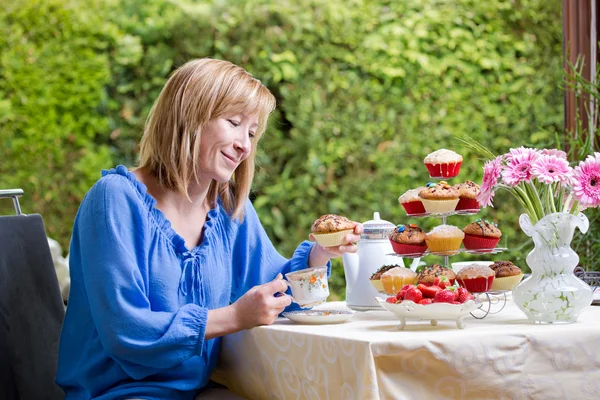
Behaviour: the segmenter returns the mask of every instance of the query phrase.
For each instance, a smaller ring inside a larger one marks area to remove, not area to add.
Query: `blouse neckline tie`
[[[183,264],[182,272],[179,284],[179,292],[186,297],[191,294],[193,304],[204,305],[204,291],[202,285],[202,281],[200,263],[202,256],[197,252],[187,251],[182,254]]]

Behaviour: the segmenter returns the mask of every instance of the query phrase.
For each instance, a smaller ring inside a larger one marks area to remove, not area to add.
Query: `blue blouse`
[[[314,243],[306,241],[299,246],[290,260],[285,259],[276,250],[267,236],[250,201],[246,205],[243,223],[231,218],[220,205],[208,212],[202,243],[190,251],[161,211],[155,208],[155,200],[136,176],[121,165],[109,171],[103,171],[103,176],[87,193],[76,216],[70,250],[71,290],[60,341],[57,382],[65,390],[67,399],[112,399],[132,397],[151,399],[192,399],[208,382],[217,360],[221,339],[204,340],[208,310],[227,306],[254,286],[273,280],[277,274],[307,268],[309,253]]]

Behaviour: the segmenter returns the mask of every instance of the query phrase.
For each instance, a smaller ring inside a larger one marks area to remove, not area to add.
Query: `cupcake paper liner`
[[[401,203],[407,214],[421,214],[426,212],[424,207],[422,201],[419,200],[415,201]]]
[[[459,200],[460,199],[441,200],[421,199],[423,205],[427,213],[443,213],[450,212],[454,211]]]
[[[447,238],[427,238],[426,241],[430,252],[435,253],[442,255],[450,255],[457,254],[459,249],[462,242],[462,237],[449,237]]]
[[[492,290],[511,290],[518,285],[525,275],[521,273],[517,275],[505,277],[496,277],[492,284]]]
[[[444,163],[438,164],[424,163],[428,170],[431,178],[449,178],[457,176],[459,173],[462,161],[458,161],[460,162]]]
[[[462,210],[479,210],[480,206],[476,199],[464,198],[459,198],[459,201],[457,205],[455,210],[457,211]]]
[[[396,295],[400,291],[402,287],[408,284],[415,284],[416,280],[416,275],[412,277],[402,277],[396,276],[390,277],[393,279],[383,279],[381,280],[385,293],[392,295]]]
[[[375,288],[378,292],[384,292],[384,290],[383,283],[380,281],[382,280],[370,280],[371,283]]]
[[[418,245],[406,244],[398,243],[390,239],[391,244],[393,249],[396,254],[423,254],[427,249],[427,245]]]
[[[485,237],[473,235],[465,234],[463,241],[464,247],[468,250],[481,250],[482,253],[489,252],[497,245],[500,240],[500,238]]]
[[[313,233],[313,236],[317,243],[323,247],[329,247],[342,245],[348,243],[344,240],[344,236],[348,234],[353,232],[353,229],[349,229],[347,230],[343,230],[338,232],[322,234],[317,234]]]
[[[492,286],[494,281],[494,275],[490,275],[492,276],[486,277],[469,278],[463,279],[457,278],[458,284],[471,292],[486,292],[492,290]]]

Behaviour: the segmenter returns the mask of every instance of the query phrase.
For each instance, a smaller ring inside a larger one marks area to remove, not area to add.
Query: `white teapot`
[[[402,266],[404,262],[399,256],[395,256],[388,236],[396,226],[390,222],[380,219],[379,212],[374,212],[374,219],[363,223],[364,230],[358,243],[358,253],[344,253],[342,257],[346,281],[346,306],[354,310],[365,311],[382,308],[375,298],[382,296],[369,281],[371,275],[377,271],[381,266],[389,264],[398,264]],[[421,258],[415,258],[411,265],[411,269],[415,270]]]

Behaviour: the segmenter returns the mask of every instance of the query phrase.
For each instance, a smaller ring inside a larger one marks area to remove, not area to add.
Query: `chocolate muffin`
[[[476,210],[480,209],[480,206],[476,199],[477,196],[480,192],[480,186],[477,184],[469,180],[462,183],[454,185],[454,188],[458,191],[459,197],[459,201],[456,207],[456,211],[463,210]]]
[[[417,278],[417,283],[422,283],[429,286],[433,284],[436,277],[442,276],[446,276],[452,285],[454,284],[456,278],[456,274],[453,270],[438,264],[433,264],[425,267],[418,273]]]
[[[509,261],[498,261],[493,263],[490,267],[495,273],[495,279],[492,285],[492,290],[512,290],[523,278],[523,274],[521,269]]]
[[[459,200],[459,195],[457,190],[446,182],[442,181],[436,184],[434,183],[428,183],[425,188],[419,192],[419,196],[427,213],[445,213],[454,211]]]
[[[495,247],[500,240],[502,233],[496,223],[485,220],[478,219],[467,226],[463,229],[465,235],[463,242],[464,247],[469,250],[475,250],[483,252],[488,252]]]

